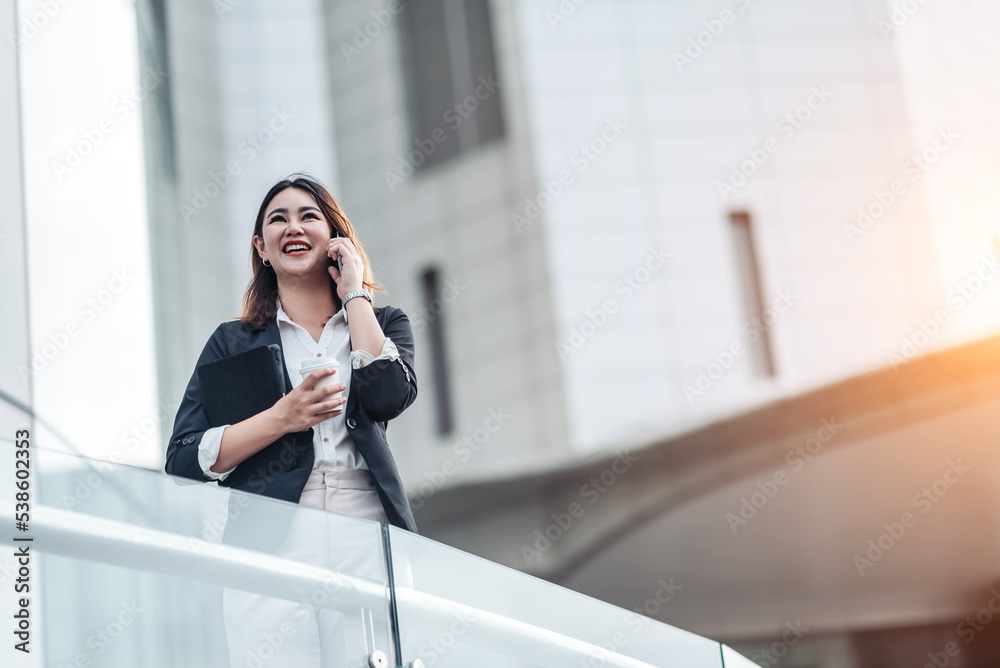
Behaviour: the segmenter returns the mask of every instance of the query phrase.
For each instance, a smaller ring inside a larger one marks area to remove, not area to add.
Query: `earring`
[[[267,260],[263,260],[263,265],[266,267],[271,267],[271,265]]]

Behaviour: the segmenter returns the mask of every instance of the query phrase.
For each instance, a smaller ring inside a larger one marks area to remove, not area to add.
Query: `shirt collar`
[[[276,317],[277,322],[284,321],[290,324],[295,324],[283,309],[280,302],[280,297],[276,297],[277,310]],[[342,316],[345,324],[348,322],[346,309],[342,305],[340,309],[330,320],[333,320]]]

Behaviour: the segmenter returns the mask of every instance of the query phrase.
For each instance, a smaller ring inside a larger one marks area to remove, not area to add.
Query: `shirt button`
[[[351,418],[347,420],[347,426],[352,429],[356,427],[356,421],[352,418]]]
[[[328,442],[329,440],[329,438],[324,438],[324,440],[323,438],[324,442]]]
[[[317,353],[317,357],[322,357],[322,353]]]

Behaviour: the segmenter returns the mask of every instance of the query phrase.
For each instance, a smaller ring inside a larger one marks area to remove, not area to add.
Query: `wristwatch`
[[[343,306],[346,306],[347,302],[353,298],[358,297],[364,297],[368,300],[371,305],[372,301],[372,298],[368,290],[364,289],[360,289],[349,293],[343,298],[342,303]]]

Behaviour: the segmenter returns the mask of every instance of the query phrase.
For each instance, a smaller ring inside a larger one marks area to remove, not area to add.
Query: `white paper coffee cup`
[[[316,383],[315,388],[317,389],[341,383],[339,372],[339,363],[336,359],[325,357],[316,357],[303,362],[300,368],[300,373],[303,383],[308,375],[315,371],[329,367],[332,367],[336,369],[335,373],[321,378]],[[343,390],[328,396],[326,400],[330,400],[343,395]],[[330,412],[344,409],[346,405],[342,404],[323,412]]]

